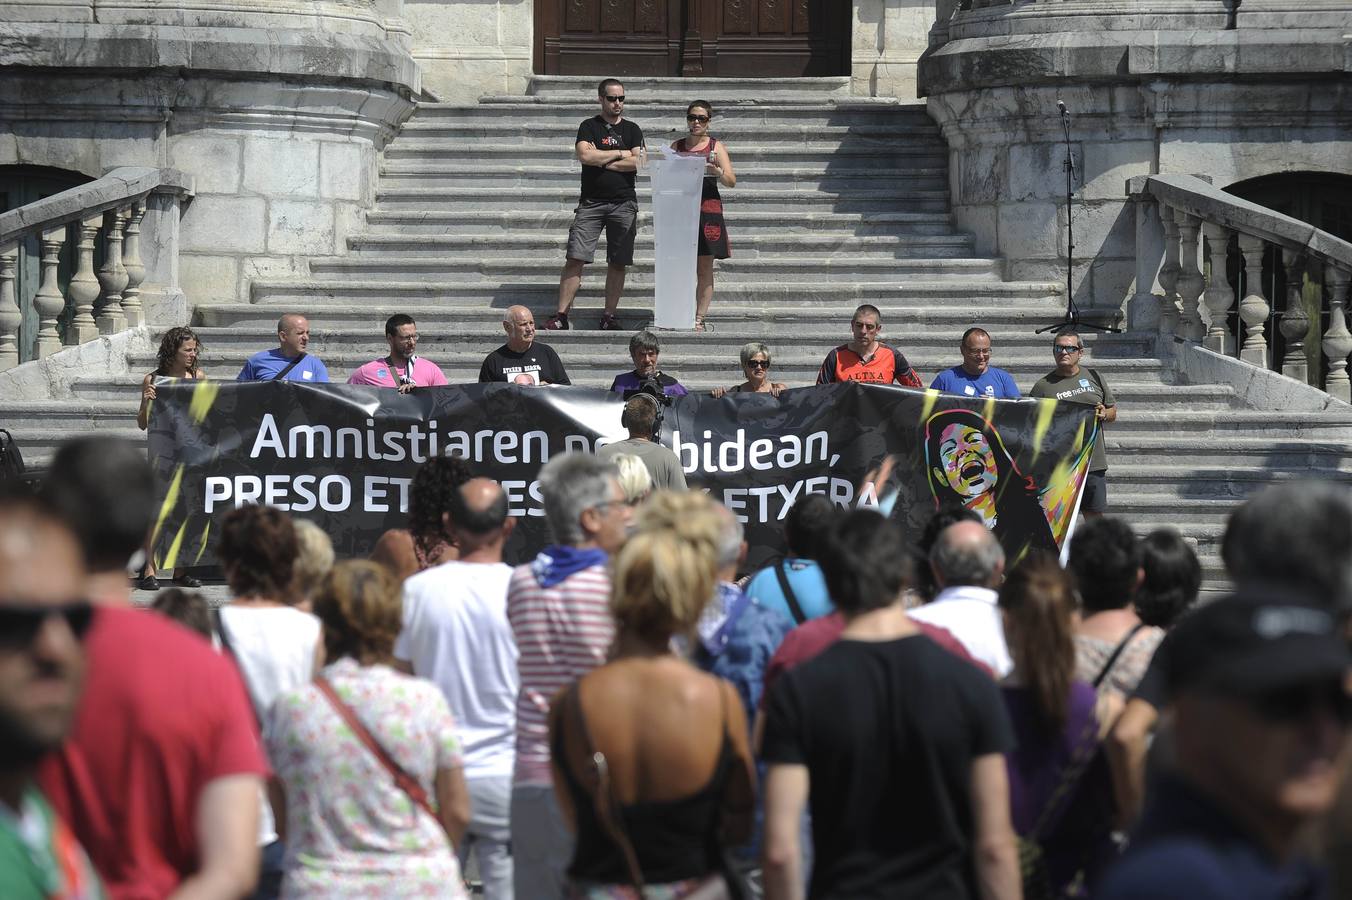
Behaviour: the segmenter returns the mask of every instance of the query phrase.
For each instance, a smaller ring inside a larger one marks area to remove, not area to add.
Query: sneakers
[[[569,330],[570,327],[567,313],[557,313],[547,319],[545,325],[545,330]]]
[[[598,326],[599,330],[616,331],[621,330],[621,327],[616,316],[611,314],[603,314],[600,319]]]
[[[160,590],[160,584],[154,575],[150,574],[143,574],[132,581],[138,590],[154,592]]]

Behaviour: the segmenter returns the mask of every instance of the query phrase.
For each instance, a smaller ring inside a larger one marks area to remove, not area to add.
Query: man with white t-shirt
[[[472,815],[466,835],[457,850],[463,868],[473,847],[487,899],[510,900],[513,896],[513,867],[509,815],[515,754],[516,704],[519,684],[517,647],[506,614],[506,593],[512,569],[502,562],[503,547],[513,529],[506,494],[495,480],[480,477],[469,480],[452,493],[441,519],[447,536],[459,549],[459,558],[419,573],[405,580],[403,630],[395,645],[395,657],[410,664],[412,673],[435,682],[446,696],[463,745],[464,772],[472,803]]]
[[[1004,551],[996,538],[984,524],[961,520],[940,532],[930,553],[930,565],[940,591],[931,602],[908,612],[910,618],[947,629],[964,647],[970,655],[993,670],[997,678],[1003,678],[1013,668],[1006,642],[996,588],[1002,582],[1005,560]]]

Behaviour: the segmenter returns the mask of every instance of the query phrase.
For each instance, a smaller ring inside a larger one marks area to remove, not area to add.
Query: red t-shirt
[[[924,385],[913,368],[899,351],[887,344],[879,344],[872,357],[866,360],[846,345],[842,345],[829,352],[819,372],[817,384],[850,381],[884,384],[896,383],[909,387],[920,388]]]
[[[83,694],[72,731],[61,751],[45,760],[38,780],[53,806],[70,825],[101,875],[110,899],[135,900],[164,897],[199,868],[196,820],[198,795],[207,783],[224,775],[269,774],[259,741],[255,717],[236,667],[200,636],[158,615],[135,609],[101,607],[85,640],[87,667]]]
[[[767,697],[775,680],[795,667],[812,659],[838,640],[845,627],[844,615],[837,611],[805,623],[791,631],[784,639],[772,657],[765,672],[762,700]],[[924,635],[952,654],[976,667],[993,679],[995,675],[990,668],[970,655],[963,645],[946,629],[916,620],[910,620]]]

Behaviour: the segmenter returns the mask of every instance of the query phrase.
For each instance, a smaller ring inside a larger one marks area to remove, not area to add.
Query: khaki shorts
[[[601,201],[589,200],[580,202],[575,211],[575,219],[569,233],[566,258],[588,263],[593,261],[601,230],[605,228],[607,248],[606,255],[608,265],[632,266],[637,224],[638,205],[636,200]]]

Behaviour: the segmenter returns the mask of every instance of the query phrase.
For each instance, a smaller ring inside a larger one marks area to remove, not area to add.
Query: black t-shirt
[[[978,756],[1011,751],[1015,740],[999,690],[991,679],[921,635],[884,642],[841,640],[812,660],[781,676],[769,694],[762,755],[767,763],[806,764],[810,777],[810,803],[815,853],[809,896],[813,898],[970,898],[978,895],[972,863],[971,765]]]
[[[643,134],[638,125],[624,118],[614,126],[608,123],[599,114],[581,122],[577,133],[576,142],[589,142],[599,150],[635,150],[643,145]],[[635,184],[636,172],[620,172],[595,166],[583,165],[581,171],[581,200],[636,200]]]
[[[536,341],[525,351],[517,352],[504,345],[488,354],[483,363],[479,375],[479,382],[514,382],[523,375],[529,378],[533,384],[544,383],[566,385],[571,384],[561,361],[554,349],[549,345]]]

